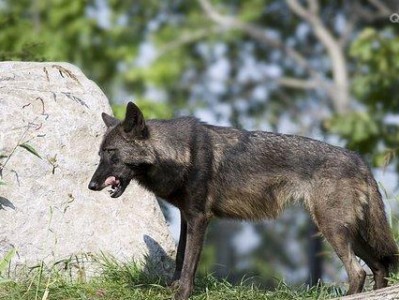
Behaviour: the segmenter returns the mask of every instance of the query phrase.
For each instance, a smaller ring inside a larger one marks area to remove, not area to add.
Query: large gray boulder
[[[49,266],[56,262],[72,260],[74,265],[81,269],[82,263],[90,264],[92,257],[100,253],[111,255],[121,261],[138,261],[143,266],[150,264],[156,266],[163,273],[171,272],[175,246],[157,202],[154,196],[133,182],[119,199],[111,199],[106,191],[96,192],[88,190],[87,186],[99,160],[97,153],[105,127],[101,118],[101,112],[111,113],[110,105],[104,93],[75,66],[65,63],[44,63],[0,62],[0,163],[3,168],[2,179],[6,184],[0,186],[0,260],[12,249],[17,250],[11,261],[12,271],[20,266],[34,266],[42,262]],[[41,158],[33,154],[35,150]]]

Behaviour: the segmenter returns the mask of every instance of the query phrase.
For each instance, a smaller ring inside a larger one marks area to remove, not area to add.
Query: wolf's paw
[[[174,273],[172,278],[167,284],[167,286],[173,289],[173,290],[177,290],[178,289],[180,285],[179,280],[181,276],[181,272],[179,271],[175,271],[175,273]]]
[[[188,300],[189,297],[191,293],[190,289],[187,289],[179,288],[175,294],[173,300]]]
[[[180,281],[178,278],[177,280],[173,280],[169,282],[168,283],[168,287],[173,290],[176,291],[179,289],[180,285]]]

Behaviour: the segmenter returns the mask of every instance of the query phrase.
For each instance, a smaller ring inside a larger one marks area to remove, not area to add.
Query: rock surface
[[[330,300],[398,300],[399,298],[399,286],[398,284],[396,285],[381,289],[368,292],[360,293],[332,299]]]
[[[97,153],[105,127],[101,118],[101,112],[112,113],[108,100],[102,91],[75,66],[65,63],[40,63],[0,62],[0,156],[0,163],[3,167],[2,179],[6,184],[0,186],[0,259],[13,248],[17,251],[11,260],[12,270],[16,270],[20,266],[35,266],[43,261],[47,266],[59,262],[73,260],[76,266],[102,252],[123,261],[133,260],[155,265],[161,273],[169,273],[172,269],[175,246],[155,197],[133,182],[119,199],[110,198],[107,191],[95,192],[88,190],[87,186],[99,160]],[[34,150],[41,158],[33,155]]]

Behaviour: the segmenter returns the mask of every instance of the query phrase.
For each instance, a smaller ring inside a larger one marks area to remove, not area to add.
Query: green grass
[[[31,299],[98,299],[150,299],[152,300],[171,299],[173,291],[160,282],[148,281],[143,281],[135,283],[119,279],[115,280],[105,277],[98,277],[86,283],[69,282],[61,279],[47,280],[38,285],[37,282],[7,283],[0,285],[0,299],[14,300]],[[272,299],[325,299],[342,294],[338,291],[327,287],[294,290],[281,283],[275,291],[263,291],[252,286],[248,286],[244,284],[234,286],[224,281],[218,281],[214,278],[210,276],[209,277],[198,280],[192,299],[239,299],[243,300]]]
[[[138,300],[157,300],[172,299],[173,292],[166,284],[164,278],[152,276],[153,272],[143,272],[136,264],[126,264],[118,263],[115,259],[104,256],[97,260],[102,265],[102,273],[86,281],[84,276],[75,276],[74,281],[68,273],[55,266],[49,269],[42,265],[22,273],[18,281],[10,280],[1,275],[5,271],[5,267],[0,270],[0,300],[48,300],[52,299],[61,300],[107,300],[131,299]],[[239,285],[233,285],[226,281],[217,280],[213,276],[209,275],[197,278],[192,300],[235,300],[267,300],[308,299],[327,299],[343,295],[344,291],[339,287],[328,285],[320,285],[313,288],[288,286],[281,281],[273,291],[263,290],[244,280]],[[390,277],[390,284],[399,283],[399,274]]]
[[[0,300],[48,300],[52,299],[63,300],[87,299],[94,300],[116,299],[152,300],[171,299],[173,292],[165,283],[164,279],[148,275],[133,264],[121,264],[112,259],[103,259],[103,273],[87,281],[79,280],[72,280],[71,277],[54,269],[45,271],[45,267],[41,266],[24,274],[18,281],[0,281]],[[220,281],[210,275],[197,279],[194,293],[191,299],[195,300],[216,299],[264,300],[268,299],[326,299],[343,294],[339,288],[329,287],[324,285],[312,288],[306,288],[290,287],[281,282],[274,291],[266,291],[244,282],[235,286],[225,281]]]

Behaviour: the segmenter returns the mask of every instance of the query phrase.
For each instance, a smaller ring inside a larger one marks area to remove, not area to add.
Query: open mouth
[[[109,191],[110,195],[112,198],[116,198],[122,195],[126,187],[125,183],[124,185],[122,179],[114,176],[109,176],[105,181],[104,185],[107,186],[111,186],[111,188]]]

